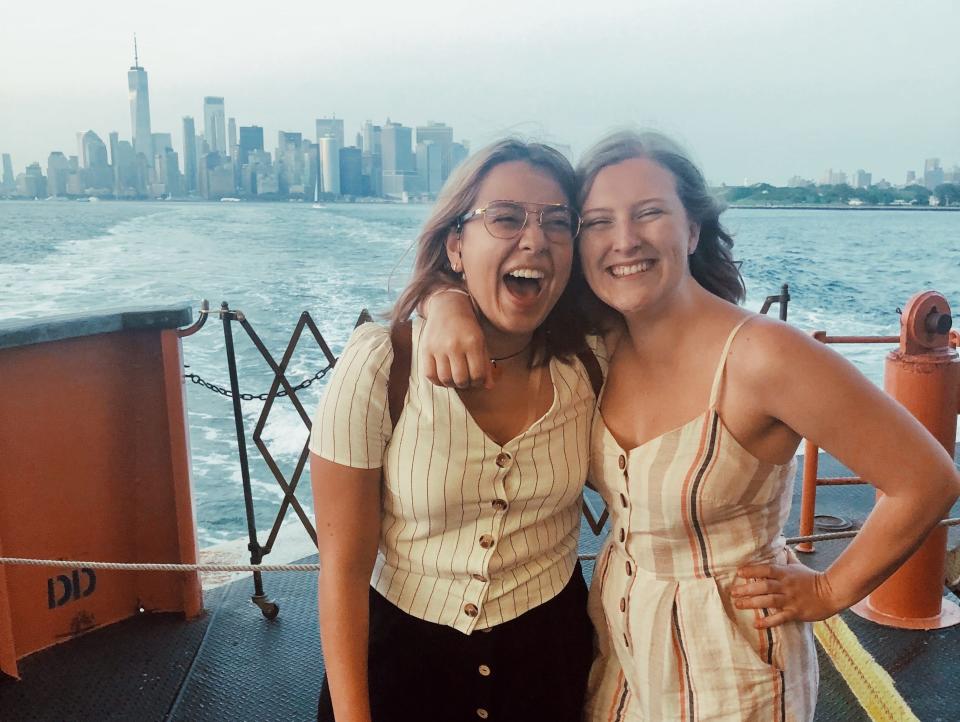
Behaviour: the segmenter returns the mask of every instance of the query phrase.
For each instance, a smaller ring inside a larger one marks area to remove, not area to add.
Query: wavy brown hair
[[[746,290],[738,262],[734,260],[732,250],[735,241],[721,224],[719,217],[726,207],[709,189],[701,171],[679,144],[662,134],[650,131],[642,132],[623,130],[604,137],[585,154],[578,164],[577,173],[579,185],[578,207],[582,206],[599,172],[605,168],[635,158],[647,158],[669,171],[675,179],[677,193],[690,220],[700,225],[699,243],[694,253],[689,256],[689,265],[692,276],[706,290],[732,303],[740,303],[745,298]],[[586,294],[591,306],[598,304],[611,310],[585,289],[580,289]]]
[[[457,228],[459,219],[475,206],[480,185],[492,169],[503,163],[517,161],[523,162],[547,174],[557,182],[571,206],[575,206],[577,185],[575,172],[567,159],[558,151],[546,145],[508,138],[485,147],[460,164],[447,181],[416,242],[417,250],[411,279],[388,316],[393,324],[407,320],[431,292],[441,287],[462,287],[461,277],[451,269],[446,250],[447,235]],[[536,364],[546,363],[554,356],[568,361],[571,356],[585,347],[585,319],[578,309],[577,294],[582,285],[582,271],[578,252],[575,246],[570,281],[558,300],[534,335],[532,358]]]

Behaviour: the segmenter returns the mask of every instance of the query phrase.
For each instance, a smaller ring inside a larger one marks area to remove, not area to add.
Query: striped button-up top
[[[393,353],[388,329],[372,322],[358,327],[341,355],[314,420],[309,449],[329,461],[356,468],[382,468],[382,515],[379,552],[370,583],[377,591],[406,613],[468,633],[509,621],[556,596],[569,581],[576,563],[582,488],[587,474],[591,423],[595,400],[588,374],[576,358],[570,364],[554,359],[549,366],[555,397],[547,413],[503,447],[489,438],[473,419],[455,390],[433,386],[420,372],[417,352],[423,324],[414,320],[410,386],[396,429],[391,428],[388,406],[387,384]],[[602,348],[590,340],[604,369],[606,363]]]

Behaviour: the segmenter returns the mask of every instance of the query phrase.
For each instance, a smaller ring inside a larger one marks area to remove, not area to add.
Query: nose
[[[530,251],[536,253],[541,252],[549,247],[549,242],[542,227],[538,221],[538,215],[534,212],[528,212],[527,218],[518,241],[519,246],[521,249]]]
[[[641,246],[642,242],[636,229],[633,224],[627,220],[620,219],[616,221],[613,234],[613,250],[626,254],[636,250]]]

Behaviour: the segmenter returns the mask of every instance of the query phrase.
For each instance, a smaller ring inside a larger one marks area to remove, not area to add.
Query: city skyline
[[[605,131],[628,124],[658,127],[687,144],[713,183],[781,182],[793,175],[817,179],[826,168],[865,169],[894,183],[929,157],[940,157],[948,168],[960,158],[960,80],[952,71],[953,29],[960,24],[960,5],[942,0],[878,8],[861,0],[837,6],[822,0],[784,7],[748,0],[735,11],[688,2],[597,2],[585,14],[537,0],[519,7],[494,0],[481,13],[465,15],[458,4],[374,4],[349,12],[291,0],[280,17],[255,25],[225,4],[197,7],[177,0],[156,14],[106,0],[92,23],[83,8],[56,1],[50,11],[21,6],[0,10],[0,52],[15,71],[0,79],[5,112],[0,115],[0,144],[20,168],[55,149],[68,150],[77,131],[92,128],[105,137],[128,111],[128,99],[116,90],[117,69],[130,65],[132,32],[139,32],[141,64],[150,70],[151,113],[154,126],[177,135],[183,115],[201,119],[203,96],[226,97],[228,115],[267,129],[309,131],[316,117],[336,115],[346,121],[348,139],[365,119],[389,116],[412,122],[441,117],[476,146],[515,131],[582,150]]]
[[[198,190],[196,159],[199,147],[194,142],[202,140],[203,148],[236,162],[234,191],[241,191],[241,164],[248,162],[242,131],[257,131],[260,138],[255,150],[264,151],[262,126],[240,126],[240,145],[238,141],[236,117],[229,117],[229,134],[224,96],[203,96],[202,135],[197,133],[193,116],[183,116],[180,144],[174,143],[172,133],[152,133],[147,70],[140,64],[138,42],[133,36],[133,62],[128,71],[131,140],[128,145],[134,154],[143,154],[156,180],[165,186],[164,194],[189,195]],[[389,170],[386,177],[389,196],[399,197],[409,190],[402,177],[397,183],[393,171],[402,166],[401,174],[420,174],[425,184],[416,192],[434,196],[452,169],[450,151],[454,130],[444,123],[428,121],[426,126],[418,126],[414,142],[411,128],[391,121],[389,115],[385,124]],[[368,118],[357,133],[355,146],[345,145],[345,120],[334,116],[315,119],[316,136],[314,180],[317,188],[336,195],[383,195],[377,168],[378,182],[361,192],[358,184],[341,191],[339,153],[350,148],[357,151],[357,175],[370,174],[371,167],[360,168],[360,151],[366,142],[368,155],[372,141],[368,134],[371,127],[377,128],[376,151],[380,156],[380,126],[372,126]],[[923,171],[907,170],[902,184],[883,177],[877,181],[882,187],[917,184],[932,189],[942,182],[960,183],[960,165],[943,168],[938,157],[925,158]],[[848,174],[830,167],[817,182],[794,173],[784,186],[849,185],[856,189],[873,186],[873,174],[860,168]],[[101,166],[114,166],[124,150],[119,144],[118,131],[110,131],[110,155],[107,163],[106,149],[98,135],[92,130],[76,132],[78,154],[73,171],[90,168],[87,138],[91,137],[103,148]],[[274,158],[279,164],[287,139],[294,139],[297,153],[304,136],[302,132],[281,130]],[[56,149],[50,151],[47,160],[48,169],[71,170],[67,155]],[[4,170],[0,184],[9,190],[10,180],[18,177],[9,153],[3,152]],[[51,195],[64,195],[65,181],[51,180]],[[571,145],[553,142],[569,157],[573,160]],[[183,169],[180,177],[180,159],[174,150],[175,146],[183,149]],[[741,186],[771,183],[766,179],[752,183],[745,178]],[[24,166],[25,174],[30,167],[40,163],[35,161]],[[66,194],[80,194],[76,187]],[[118,176],[116,183],[118,194],[121,186]],[[402,142],[394,136],[402,131]],[[234,148],[239,154],[239,161],[234,156]],[[304,165],[302,159],[293,163]]]

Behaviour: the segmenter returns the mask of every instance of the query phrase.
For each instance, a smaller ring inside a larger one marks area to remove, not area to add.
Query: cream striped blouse
[[[357,328],[338,361],[315,418],[309,449],[329,461],[356,468],[383,468],[381,544],[370,584],[398,608],[416,617],[469,633],[511,620],[556,596],[571,578],[577,557],[581,495],[589,464],[590,432],[595,400],[587,372],[576,358],[569,364],[555,359],[549,364],[555,395],[550,409],[528,429],[502,447],[490,439],[473,420],[455,390],[437,387],[421,376],[417,351],[423,324],[414,320],[410,386],[396,430],[392,429],[388,409],[387,382],[393,355],[388,328],[370,322]],[[607,355],[598,340],[590,340],[605,373]]]

